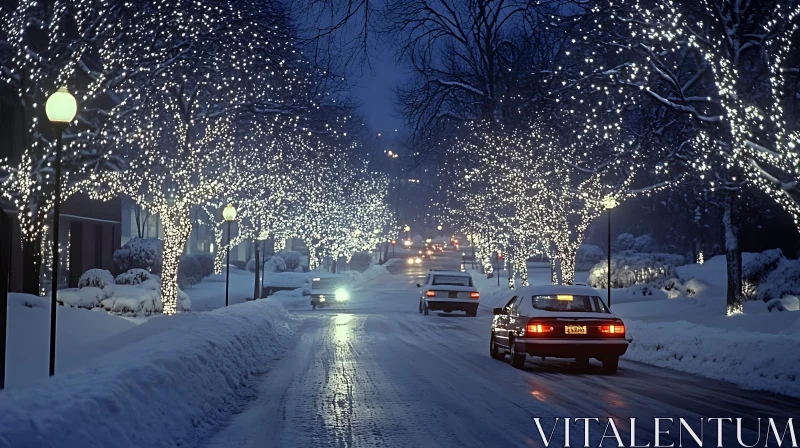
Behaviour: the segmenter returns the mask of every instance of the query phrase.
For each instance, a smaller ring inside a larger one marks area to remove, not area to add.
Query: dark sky
[[[394,50],[387,44],[376,44],[370,55],[369,65],[353,74],[353,88],[352,93],[355,99],[360,103],[362,112],[369,125],[381,132],[389,133],[397,129],[402,133],[403,129],[403,122],[395,111],[393,90],[397,85],[405,80],[408,76],[404,67],[396,65],[394,61]]]

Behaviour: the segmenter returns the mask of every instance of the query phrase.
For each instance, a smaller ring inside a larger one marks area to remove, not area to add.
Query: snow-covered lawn
[[[54,377],[33,387],[9,390],[0,394],[0,447],[53,447],[60,446],[87,447],[194,446],[207,434],[225,423],[230,415],[240,411],[245,403],[254,394],[253,383],[289,345],[294,336],[290,317],[280,305],[268,300],[260,300],[206,313],[192,313],[154,317],[139,326],[116,335],[95,331],[94,335],[84,327],[80,333],[87,339],[92,339],[106,352],[83,367]],[[97,318],[126,320],[103,313],[65,308],[62,317],[76,313],[95,314]],[[67,330],[69,320],[64,317],[61,326]],[[46,373],[46,350],[36,350],[44,356]],[[31,310],[46,314],[43,308]]]
[[[224,268],[222,274],[213,274],[205,278],[198,284],[184,290],[184,291],[190,298],[192,305],[192,311],[209,311],[215,309],[224,307],[225,303],[225,296],[226,274]],[[253,298],[255,273],[239,269],[231,265],[230,270],[229,297],[229,304],[236,304],[245,302],[247,298]]]
[[[695,290],[691,298],[679,293],[675,299],[662,290],[652,290],[652,295],[642,295],[640,288],[612,289],[612,308],[615,313],[624,318],[633,341],[624,358],[731,382],[745,388],[765,390],[800,397],[800,353],[796,349],[800,344],[800,312],[768,310],[766,303],[759,301],[746,301],[743,314],[725,316],[726,276],[724,256],[712,258],[702,265],[695,264],[678,267],[676,271],[680,279]],[[507,287],[507,277],[501,275],[500,288],[496,278],[489,279],[475,271],[472,277],[482,294],[481,306],[487,314],[495,307],[502,307],[513,294]],[[531,264],[529,270],[530,284],[549,284],[549,269]],[[582,284],[589,274],[578,272],[575,281]],[[597,292],[602,297],[607,296],[604,289]]]
[[[28,386],[48,377],[49,355],[49,336],[50,312],[49,299],[25,294],[10,293],[8,310],[6,387],[10,389]],[[112,336],[136,326],[136,324],[128,320],[105,312],[59,306],[57,312],[56,373],[70,371],[83,364],[101,352],[97,347]]]

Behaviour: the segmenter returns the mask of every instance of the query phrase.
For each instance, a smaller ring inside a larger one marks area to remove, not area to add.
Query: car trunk
[[[625,333],[618,333],[610,334],[601,332],[599,327],[612,325],[617,326],[624,326],[623,322],[619,319],[603,317],[594,318],[580,317],[573,318],[563,317],[536,317],[530,319],[527,325],[534,325],[539,324],[553,327],[553,331],[538,333],[528,333],[526,337],[569,339],[605,339],[624,338]]]

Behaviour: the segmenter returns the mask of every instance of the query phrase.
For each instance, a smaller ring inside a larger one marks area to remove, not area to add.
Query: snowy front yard
[[[800,353],[796,349],[800,344],[800,312],[768,310],[767,304],[762,301],[745,301],[744,313],[726,317],[725,297],[726,279],[724,257],[714,257],[702,265],[695,264],[678,267],[676,272],[683,281],[691,280],[698,286],[692,296],[669,294],[661,290],[653,290],[651,295],[642,293],[642,289],[635,287],[612,290],[612,311],[624,318],[633,341],[623,358],[735,383],[743,388],[764,390],[800,397]],[[489,279],[477,272],[471,272],[482,295],[481,305],[487,314],[495,307],[502,307],[514,294],[507,288],[507,277],[502,277],[498,288],[496,278]],[[549,284],[549,268],[531,264],[529,270],[531,284]],[[582,283],[589,273],[577,272],[575,282]],[[597,290],[600,297],[606,297],[606,290]]]

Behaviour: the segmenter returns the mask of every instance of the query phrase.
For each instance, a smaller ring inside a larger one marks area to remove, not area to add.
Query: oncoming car
[[[588,364],[591,357],[601,361],[606,372],[614,374],[617,370],[619,357],[627,351],[628,345],[624,321],[610,312],[596,291],[590,287],[565,285],[538,285],[516,289],[503,308],[495,308],[490,337],[490,354],[492,358],[503,359],[508,353],[511,365],[523,369],[527,355],[542,357],[575,358],[580,365]]]
[[[317,276],[312,278],[310,283],[304,291],[304,295],[309,296],[312,307],[312,309],[335,306],[346,306],[350,296],[348,285],[350,279],[346,276],[331,274]]]
[[[419,312],[427,316],[430,310],[448,312],[457,311],[464,311],[467,315],[472,317],[476,316],[479,303],[480,294],[474,286],[469,273],[454,271],[430,270],[424,284],[416,284],[421,290]]]

